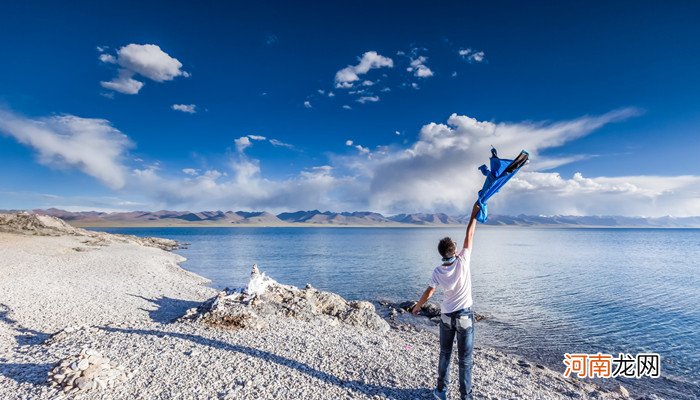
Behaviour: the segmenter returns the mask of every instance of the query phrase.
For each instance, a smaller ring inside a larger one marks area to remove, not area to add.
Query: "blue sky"
[[[233,209],[282,211],[299,209],[370,210],[388,213],[426,211],[465,212],[483,180],[475,167],[487,161],[489,145],[496,145],[503,156],[513,156],[523,147],[533,152],[533,162],[490,204],[492,212],[540,214],[700,215],[700,177],[692,161],[700,148],[697,129],[700,124],[700,30],[695,23],[700,9],[694,2],[595,2],[579,3],[549,2],[389,2],[319,3],[265,2],[226,4],[219,2],[121,2],[94,4],[90,2],[17,2],[5,5],[0,16],[0,55],[0,158],[6,171],[0,175],[0,208],[58,207],[77,210]]]

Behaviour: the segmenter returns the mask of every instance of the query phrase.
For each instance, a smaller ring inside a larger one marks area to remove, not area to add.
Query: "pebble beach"
[[[371,314],[365,302],[346,302],[339,296],[307,288],[301,289],[270,282],[281,290],[272,296],[232,297],[207,286],[208,281],[179,267],[184,258],[168,250],[177,246],[166,240],[146,239],[86,231],[72,227],[55,218],[15,214],[0,215],[0,399],[10,399],[429,399],[435,382],[438,354],[438,338],[432,330],[420,329],[420,325],[384,320]],[[590,382],[564,378],[561,373],[490,348],[478,346],[478,322],[473,373],[476,399],[621,399],[630,397],[624,388],[616,390],[603,389]],[[233,299],[237,311],[262,322],[253,324],[211,324],[209,316],[220,303],[217,298]],[[278,312],[274,300],[296,305],[290,312]],[[458,398],[457,385],[453,378],[448,398]],[[264,260],[250,260],[251,265],[257,261],[264,272]],[[335,304],[331,312],[326,305],[330,298]]]

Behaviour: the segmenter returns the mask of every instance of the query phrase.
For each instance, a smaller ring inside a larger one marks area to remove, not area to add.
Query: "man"
[[[472,303],[472,295],[470,269],[470,259],[476,225],[476,217],[479,211],[479,206],[475,202],[467,228],[462,250],[456,254],[457,244],[449,237],[442,238],[438,245],[438,250],[442,257],[442,264],[434,269],[430,283],[420,299],[412,309],[414,315],[420,312],[421,308],[434,293],[438,286],[442,287],[445,296],[441,304],[440,343],[440,351],[437,386],[433,393],[436,399],[446,399],[450,364],[454,338],[457,337],[458,352],[460,399],[472,399],[472,380],[471,376],[474,329],[474,314],[471,309]]]

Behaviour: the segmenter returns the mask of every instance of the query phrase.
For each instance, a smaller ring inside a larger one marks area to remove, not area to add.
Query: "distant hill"
[[[325,213],[318,210],[311,211],[301,211],[277,214],[277,217],[281,220],[290,223],[324,224],[343,225],[370,225],[391,223],[391,220],[378,213],[370,212],[346,212],[338,213],[326,211]]]
[[[28,210],[32,213],[58,217],[76,226],[86,227],[165,226],[383,226],[390,227],[413,226],[463,226],[469,221],[466,215],[452,216],[442,213],[424,213],[400,214],[388,216],[369,211],[351,212],[335,212],[314,210],[306,211],[287,212],[276,215],[265,211],[250,212],[246,211],[171,211],[167,210],[153,211],[114,212],[110,213],[92,211],[72,212],[54,208],[44,209]],[[617,227],[652,228],[700,228],[700,217],[667,217],[651,218],[612,216],[574,216],[490,215],[486,225],[499,226],[580,227]],[[16,212],[21,210],[0,210],[0,212]]]

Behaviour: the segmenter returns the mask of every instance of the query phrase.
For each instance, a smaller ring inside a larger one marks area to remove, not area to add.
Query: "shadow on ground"
[[[141,310],[149,312],[149,317],[155,322],[165,324],[173,322],[178,318],[185,314],[188,309],[199,306],[201,302],[177,299],[167,297],[149,298],[140,295],[128,294],[131,296],[143,299],[157,308],[153,309],[149,309],[141,308]]]
[[[0,363],[0,374],[19,383],[28,383],[36,385],[43,385],[47,382],[48,374],[54,364],[42,363],[27,363],[23,364],[19,363]]]
[[[344,380],[325,372],[315,369],[304,363],[269,352],[195,335],[146,329],[127,329],[108,327],[100,327],[105,331],[139,335],[149,335],[161,337],[168,336],[219,349],[244,354],[251,357],[256,357],[260,359],[296,370],[313,378],[350,390],[370,396],[378,395],[398,399],[406,399],[427,398],[431,397],[431,390],[427,388],[411,389],[397,388],[365,383],[357,380]]]
[[[7,305],[0,303],[0,323],[5,323],[12,329],[18,333],[15,337],[18,346],[41,344],[50,336],[50,334],[43,332],[23,327],[17,321],[10,318],[10,315],[12,311]]]

